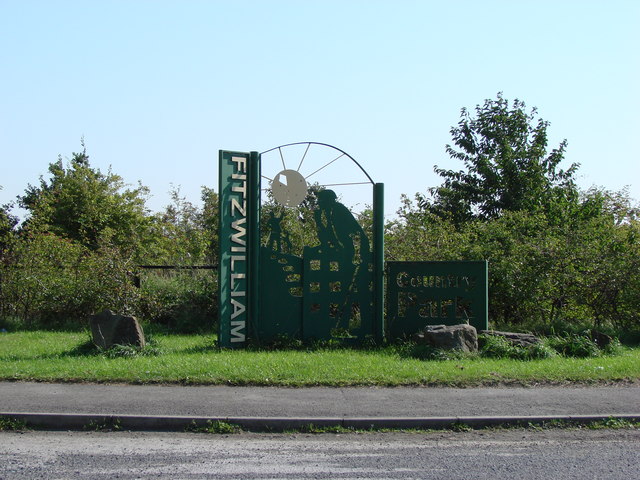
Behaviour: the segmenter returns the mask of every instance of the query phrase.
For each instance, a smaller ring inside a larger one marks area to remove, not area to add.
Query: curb
[[[615,419],[640,423],[640,414],[563,415],[525,416],[489,416],[451,417],[269,417],[216,417],[170,416],[105,415],[95,414],[22,413],[0,412],[0,419],[9,419],[24,422],[28,428],[55,430],[116,430],[184,432],[194,428],[203,428],[213,422],[223,422],[237,426],[244,430],[258,432],[280,432],[292,430],[301,430],[312,425],[321,428],[341,427],[348,429],[368,430],[375,429],[451,429],[461,424],[473,428],[485,428],[489,427],[542,425],[549,422],[558,421],[569,423],[584,424]]]

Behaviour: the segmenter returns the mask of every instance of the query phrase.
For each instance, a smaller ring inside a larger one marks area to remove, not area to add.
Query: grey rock
[[[612,337],[599,331],[593,329],[590,331],[590,335],[593,341],[601,348],[605,347],[612,343],[613,339]]]
[[[90,316],[90,324],[93,342],[100,348],[107,349],[115,345],[131,345],[141,347],[145,347],[145,338],[142,328],[136,318],[131,316],[124,316],[116,314],[110,310],[104,310],[99,314]]]
[[[527,347],[540,343],[541,340],[537,337],[531,334],[524,333],[506,332],[490,330],[482,330],[478,333],[485,335],[498,336],[504,338],[513,344],[518,346]]]
[[[478,350],[478,341],[476,328],[467,324],[460,324],[451,326],[441,325],[429,325],[421,332],[417,334],[415,338],[418,342],[442,349],[454,349],[466,352],[474,352]]]

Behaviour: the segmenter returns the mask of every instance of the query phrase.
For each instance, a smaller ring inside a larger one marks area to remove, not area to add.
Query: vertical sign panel
[[[219,246],[220,256],[219,263],[219,344],[223,347],[240,347],[245,345],[248,335],[250,268],[250,218],[249,209],[251,200],[249,175],[250,153],[219,151],[219,192],[220,196],[219,233]]]

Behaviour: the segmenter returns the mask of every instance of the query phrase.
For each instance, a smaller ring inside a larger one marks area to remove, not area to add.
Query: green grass
[[[620,355],[591,358],[570,358],[558,357],[526,361],[477,357],[425,361],[404,355],[401,348],[383,347],[366,350],[338,349],[251,351],[220,351],[213,347],[213,336],[186,335],[156,335],[149,354],[137,354],[128,350],[121,354],[99,352],[88,344],[89,336],[85,333],[36,331],[0,333],[0,380],[83,382],[167,383],[194,384],[310,386],[383,385],[388,386],[411,385],[445,385],[466,386],[505,383],[556,383],[575,382],[586,383],[638,381],[640,377],[640,348],[623,348]]]

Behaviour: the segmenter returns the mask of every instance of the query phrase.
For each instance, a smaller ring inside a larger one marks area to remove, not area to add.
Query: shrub
[[[462,350],[448,350],[436,348],[432,346],[423,344],[418,344],[414,341],[410,340],[398,341],[390,346],[391,350],[399,356],[403,358],[412,358],[422,360],[433,360],[437,361],[461,359],[462,358],[474,356],[476,354],[460,351]]]
[[[131,264],[118,251],[107,246],[92,251],[75,242],[47,233],[35,233],[20,240],[15,250],[15,262],[12,268],[6,270],[2,293],[3,317],[15,319],[27,328],[79,327],[86,326],[88,316],[107,308],[126,314],[136,313],[138,294],[131,281]]]
[[[622,352],[622,345],[620,341],[616,338],[614,338],[610,343],[605,346],[602,350],[605,355],[609,355],[613,356],[616,355],[620,355]]]
[[[565,356],[586,358],[587,357],[599,357],[602,353],[597,344],[590,338],[583,335],[571,334],[564,336],[557,336],[549,337],[547,341],[550,346],[559,353]]]
[[[540,342],[528,347],[529,358],[534,359],[540,359],[549,358],[557,356],[557,352],[550,347],[546,342]]]
[[[217,308],[217,279],[214,273],[207,271],[163,271],[145,274],[141,282],[139,311],[141,318],[148,322],[165,326],[175,332],[188,333],[199,332],[211,329],[215,323]]]
[[[518,347],[504,338],[499,336],[489,335],[481,335],[479,339],[481,341],[482,345],[480,352],[482,356],[494,358],[508,358],[525,359],[524,350],[522,347]]]
[[[480,352],[482,356],[494,358],[505,358],[525,360],[540,359],[549,358],[555,356],[556,352],[545,343],[541,342],[526,347],[514,344],[503,337],[492,335],[480,335],[479,339],[482,345]]]

